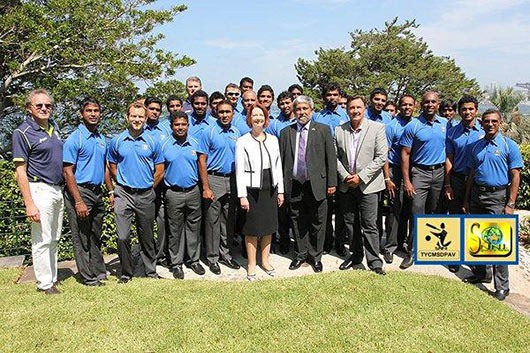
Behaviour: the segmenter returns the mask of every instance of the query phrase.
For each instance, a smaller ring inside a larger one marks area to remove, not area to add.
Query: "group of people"
[[[158,279],[156,264],[162,264],[171,269],[175,278],[184,279],[184,265],[199,275],[206,273],[200,262],[201,252],[210,271],[218,276],[222,265],[234,269],[241,267],[233,258],[234,235],[241,236],[248,261],[246,279],[256,280],[258,249],[261,256],[260,266],[269,277],[277,275],[268,258],[275,235],[278,251],[288,255],[294,237],[294,256],[288,269],[295,270],[307,261],[316,273],[323,270],[322,255],[334,251],[346,260],[338,268],[345,270],[361,264],[364,258],[370,270],[384,276],[383,262],[392,263],[396,252],[401,249],[406,255],[400,266],[403,270],[413,265],[412,215],[431,213],[473,213],[496,214],[513,212],[519,187],[519,174],[523,164],[517,145],[500,131],[502,120],[500,112],[491,108],[478,117],[478,100],[466,94],[456,103],[450,100],[441,101],[437,92],[429,90],[420,98],[421,113],[415,119],[416,97],[403,94],[396,103],[389,102],[385,89],[375,88],[367,99],[361,95],[346,96],[337,84],[329,84],[321,90],[325,108],[317,112],[310,97],[303,95],[303,87],[294,84],[276,98],[281,113],[275,117],[269,116],[275,96],[272,86],[264,85],[255,93],[253,80],[245,76],[238,85],[229,83],[223,92],[205,93],[199,78],[191,77],[186,81],[187,99],[183,101],[173,94],[164,102],[170,116],[162,120],[163,101],[155,96],[130,103],[126,112],[127,128],[108,141],[97,128],[101,117],[101,104],[94,98],[83,99],[80,108],[81,124],[63,143],[56,125],[50,118],[54,99],[43,89],[31,91],[26,100],[28,117],[13,133],[13,155],[17,179],[32,226],[32,253],[38,289],[48,294],[60,293],[57,287],[57,243],[60,236],[64,203],[72,233],[74,253],[81,281],[88,286],[102,286],[107,273],[100,248],[104,209],[103,194],[105,189],[115,213],[118,252],[121,268],[119,283],[126,283],[139,274]],[[494,276],[497,299],[503,300],[509,293],[508,266],[471,266],[474,275],[464,280],[471,283],[491,282]],[[140,251],[135,258],[131,246],[131,228],[135,223]],[[383,208],[386,203],[390,208],[383,227]],[[458,266],[449,266],[450,271],[459,271]],[[461,121],[453,119],[458,111]]]

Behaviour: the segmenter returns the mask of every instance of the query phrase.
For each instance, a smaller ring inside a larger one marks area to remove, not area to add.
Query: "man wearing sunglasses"
[[[37,289],[47,294],[59,294],[57,287],[57,244],[61,235],[64,203],[62,194],[64,181],[63,176],[63,143],[59,135],[57,126],[50,118],[53,100],[50,94],[44,89],[38,89],[30,92],[26,100],[26,107],[29,114],[24,121],[14,132],[12,137],[13,157],[16,179],[25,204],[27,217],[31,224],[32,246],[32,254],[35,276],[37,280]]]
[[[241,92],[240,87],[233,83],[229,83],[225,88],[225,98],[231,102],[234,109],[234,117],[238,116],[238,115],[242,114],[243,108],[243,107],[238,105],[238,101],[241,95]]]

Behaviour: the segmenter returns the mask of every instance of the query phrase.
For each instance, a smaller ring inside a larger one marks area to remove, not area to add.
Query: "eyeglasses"
[[[52,104],[45,104],[39,103],[37,104],[31,104],[38,110],[42,110],[40,109],[47,108],[45,109],[50,110],[52,108]]]
[[[225,94],[228,96],[240,96],[240,93],[238,92],[229,92]]]

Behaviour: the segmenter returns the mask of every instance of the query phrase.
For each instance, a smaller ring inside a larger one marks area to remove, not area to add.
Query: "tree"
[[[502,87],[498,88],[494,88],[490,98],[490,102],[499,110],[506,121],[509,122],[512,120],[512,116],[517,106],[524,98],[523,93],[515,92],[512,87]]]
[[[481,93],[479,86],[475,80],[467,77],[451,58],[434,55],[422,38],[418,38],[412,31],[420,26],[413,20],[398,24],[398,17],[386,23],[383,30],[373,29],[369,31],[356,30],[350,33],[352,41],[350,51],[343,48],[325,49],[321,48],[315,51],[318,59],[311,61],[299,58],[295,66],[298,78],[305,88],[311,90],[310,95],[319,97],[321,88],[331,82],[336,82],[349,94],[358,94],[367,95],[375,87],[382,87],[388,90],[390,97],[395,98],[406,92],[418,97],[427,89],[432,89],[440,92],[443,97],[450,97],[458,99],[464,92],[477,95]]]
[[[148,7],[157,0],[8,0],[0,8],[0,111],[1,115],[11,114],[23,105],[24,96],[32,88],[41,87],[50,89],[57,103],[56,114],[64,126],[78,119],[74,113],[80,100],[89,94],[101,100],[104,116],[111,122],[123,115],[126,105],[139,95],[135,82],[142,82],[151,85],[174,75],[177,69],[194,63],[193,59],[160,49],[155,46],[165,36],[152,32],[156,27],[173,20],[176,15],[187,9],[184,5],[174,6],[166,10],[155,10]]]

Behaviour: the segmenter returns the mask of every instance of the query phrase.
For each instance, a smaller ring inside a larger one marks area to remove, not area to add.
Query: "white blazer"
[[[238,197],[247,197],[247,188],[251,188],[262,189],[262,184],[263,156],[268,157],[272,176],[272,186],[278,188],[278,193],[284,193],[283,174],[278,139],[273,135],[266,133],[265,140],[261,143],[253,137],[251,133],[247,133],[239,138],[236,143],[236,156],[235,160],[236,178]]]

